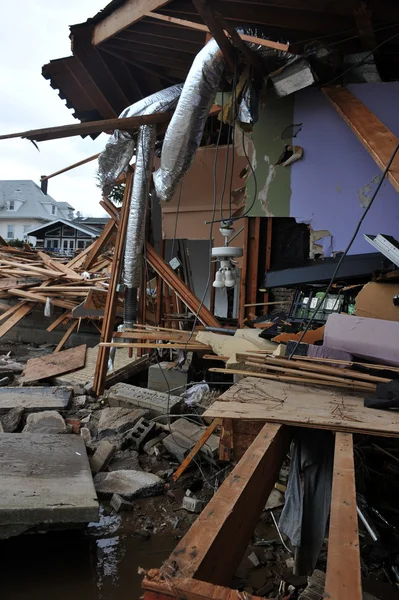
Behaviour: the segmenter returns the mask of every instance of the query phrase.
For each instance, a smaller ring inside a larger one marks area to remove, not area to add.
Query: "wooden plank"
[[[116,224],[114,220],[110,220],[106,225],[104,229],[101,233],[97,240],[91,245],[91,249],[86,258],[84,264],[85,269],[89,270],[101,252],[104,247],[108,242],[116,229]]]
[[[329,535],[325,591],[324,596],[332,600],[362,600],[362,593],[359,544],[354,462],[352,434],[337,432],[335,442],[335,448]]]
[[[173,475],[174,482],[176,482],[184,472],[195,457],[207,441],[217,427],[221,425],[221,420],[215,418],[213,421],[207,428],[186,457]]]
[[[71,311],[66,310],[47,328],[47,331],[50,332],[56,329],[68,316],[69,319],[71,315]]]
[[[258,286],[259,253],[260,237],[260,217],[248,217],[248,223],[249,227],[247,252],[246,253],[247,266],[246,281],[246,307],[251,304],[254,306],[257,300]],[[248,316],[250,311],[245,311],[245,316]]]
[[[210,33],[209,28],[205,25],[191,21],[173,17],[167,15],[151,12],[147,12],[146,16],[176,25],[205,32],[206,33]],[[240,32],[239,34],[242,40],[262,46],[271,48],[285,52],[289,50],[289,44],[280,43],[253,36],[248,35]],[[228,35],[228,30],[224,32]]]
[[[239,327],[242,328],[244,327],[245,312],[246,292],[247,272],[247,256],[248,252],[249,232],[249,218],[245,218],[244,225],[244,239],[243,243],[244,251],[244,255],[242,260],[242,264],[240,282],[239,309],[238,319]]]
[[[62,273],[69,279],[75,281],[82,281],[81,275],[77,273],[67,265],[60,262],[56,262],[52,260],[50,260],[48,264],[55,269],[59,270]]]
[[[59,271],[32,266],[31,264],[21,263],[23,262],[10,261],[0,257],[0,263],[3,264],[8,265],[14,268],[18,268],[20,270],[27,270],[30,272],[37,273],[45,275],[49,277],[53,276],[59,278],[64,276],[58,272]]]
[[[122,271],[126,233],[129,215],[133,180],[133,172],[129,169],[127,176],[119,224],[116,238],[109,285],[104,312],[104,316],[100,340],[103,342],[109,342],[112,338],[112,333],[117,312],[118,298],[117,287],[119,283]],[[107,372],[107,364],[109,356],[109,348],[102,346],[98,351],[93,388],[94,392],[98,395],[104,392]]]
[[[23,297],[37,302],[46,303],[47,297],[37,293],[32,293],[26,290],[13,289],[8,289],[8,293],[19,297]],[[51,305],[58,306],[63,308],[72,309],[76,306],[76,304],[67,300],[63,300],[55,298],[51,298]]]
[[[203,344],[185,343],[134,343],[112,342],[100,342],[100,347],[105,347],[109,348],[113,347],[120,348],[152,348],[156,349],[159,348],[179,349],[189,351],[195,350],[204,351],[209,351],[211,347]]]
[[[77,318],[76,320],[72,321],[72,322],[56,347],[53,353],[57,353],[61,351],[64,345],[78,325],[79,321]]]
[[[232,460],[232,455],[234,444],[233,423],[233,419],[222,419],[222,433],[220,438],[219,447],[219,460],[224,461],[228,461]]]
[[[28,360],[21,381],[24,384],[65,374],[84,367],[86,354],[86,345],[82,345],[77,347],[62,351],[58,353]]]
[[[196,297],[182,280],[178,277],[170,266],[157,254],[152,246],[147,241],[146,248],[146,253],[147,259],[151,267],[160,275],[167,285],[171,287],[176,294],[189,309],[193,313],[198,314],[198,318],[205,326],[221,327],[220,323],[204,305],[201,306],[200,300]]]
[[[73,164],[49,175],[41,177],[40,180],[42,182],[59,175],[64,173],[95,160],[99,157],[100,153],[98,153],[94,155]]]
[[[266,381],[257,377],[246,377],[222,394],[217,401],[205,411],[203,417],[241,419],[282,423],[289,425],[365,434],[399,437],[399,414],[394,411],[388,411],[365,408],[363,396],[350,395],[343,391],[316,388],[306,385],[298,385],[276,381]]]
[[[92,42],[95,46],[103,42],[144,17],[146,12],[155,10],[168,3],[164,0],[127,0],[124,4],[115,10],[95,26],[93,31]]]
[[[26,302],[22,301],[13,306],[9,307],[4,313],[0,315],[0,321],[3,321],[7,319],[22,307],[26,305]]]
[[[14,312],[14,314],[9,317],[0,327],[0,338],[4,336],[8,331],[28,314],[34,308],[35,304],[26,303],[22,303],[18,310]]]
[[[173,598],[177,600],[183,598],[186,600],[239,600],[243,598],[242,593],[232,589],[214,585],[208,582],[187,578],[174,578],[156,579],[149,579],[145,578],[142,583],[142,587],[144,591],[144,600],[162,600],[163,597],[168,599]],[[262,600],[258,597],[245,592],[245,600]]]
[[[151,115],[145,115],[123,118],[115,118],[68,125],[31,130],[3,135],[0,135],[0,140],[20,137],[39,142],[75,136],[84,136],[102,132],[113,131],[114,129],[135,130],[141,125],[148,124],[152,124],[167,123],[171,117],[171,113],[165,112],[163,113],[155,113]]]
[[[366,149],[381,170],[384,171],[399,141],[395,134],[391,131],[359,100],[346,88],[340,87],[323,87],[323,91],[338,113],[351,129],[361,143]],[[397,153],[387,174],[388,179],[396,190],[399,191],[399,153]]]
[[[239,463],[224,482],[170,556],[169,562],[176,564],[176,577],[192,577],[218,585],[227,585],[236,571],[270,493],[273,488],[280,468],[285,458],[291,439],[290,430],[280,425],[266,424]],[[225,559],[228,550],[228,560]]]

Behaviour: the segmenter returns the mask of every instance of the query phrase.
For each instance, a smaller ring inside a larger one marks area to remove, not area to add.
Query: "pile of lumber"
[[[210,351],[211,347],[196,340],[199,327],[194,332],[169,328],[148,325],[134,324],[133,328],[127,329],[113,333],[113,341],[100,343],[100,346],[121,348],[125,347],[132,348],[165,349],[192,351]]]
[[[209,355],[204,358],[216,359],[226,363],[225,368],[211,368],[210,371],[228,374],[234,374],[246,376],[255,374],[260,378],[290,383],[298,383],[330,387],[341,388],[358,392],[375,392],[377,383],[387,383],[399,372],[399,368],[391,366],[359,363],[311,357],[295,356],[290,359],[274,356],[268,352],[259,351],[237,354],[232,357],[217,357]],[[392,378],[381,377],[375,374],[376,370],[392,371]]]
[[[49,326],[48,331],[52,331],[62,323],[69,324],[67,332],[63,338],[61,346],[57,347],[57,351],[61,349],[64,343],[79,324],[79,319],[73,318],[73,310],[93,294],[105,296],[107,292],[107,285],[112,257],[107,253],[97,257],[87,270],[87,260],[94,244],[71,260],[50,255],[42,251],[31,250],[28,245],[23,249],[16,248],[9,246],[0,246],[0,300],[0,308],[3,312],[0,316],[0,338],[6,334],[11,328],[22,320],[37,305],[62,307],[65,311]],[[4,300],[14,300],[15,304],[11,305]]]

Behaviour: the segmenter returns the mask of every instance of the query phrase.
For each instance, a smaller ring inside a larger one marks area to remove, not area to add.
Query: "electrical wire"
[[[378,185],[375,190],[368,206],[365,210],[358,222],[354,232],[345,250],[341,256],[338,262],[328,285],[324,296],[320,298],[306,326],[288,358],[291,359],[295,353],[314,320],[315,317],[325,299],[329,293],[332,287],[338,272],[359,231],[362,224],[373,204],[385,179],[395,157],[399,149],[399,142],[395,148],[384,170]]]

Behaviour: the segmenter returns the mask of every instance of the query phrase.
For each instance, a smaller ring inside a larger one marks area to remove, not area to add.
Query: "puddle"
[[[147,540],[137,539],[133,534],[137,526],[136,518],[131,515],[120,516],[103,512],[99,523],[90,525],[83,531],[64,531],[20,536],[0,542],[1,569],[0,576],[0,599],[5,600],[68,600],[75,599],[96,600],[125,600],[129,598],[138,598],[142,595],[141,586],[142,576],[137,574],[138,566],[146,569],[160,566],[177,544],[176,536],[169,532],[157,532]]]

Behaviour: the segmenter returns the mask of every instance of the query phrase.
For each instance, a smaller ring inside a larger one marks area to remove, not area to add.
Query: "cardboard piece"
[[[393,321],[399,321],[399,307],[393,304],[393,297],[399,294],[399,284],[384,283],[368,282],[359,293],[356,299],[356,316]]]

